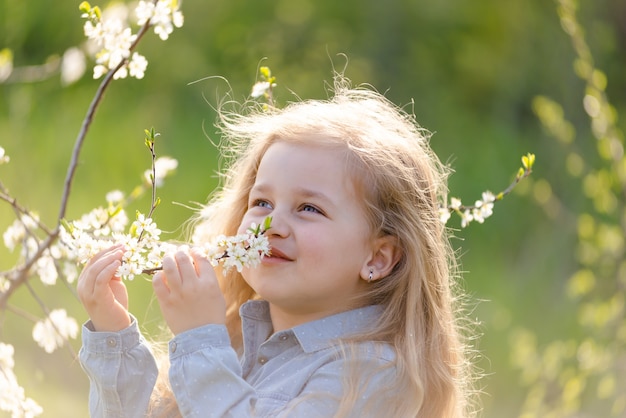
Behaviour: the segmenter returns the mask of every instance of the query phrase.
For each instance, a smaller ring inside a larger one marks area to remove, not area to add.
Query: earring
[[[372,283],[371,282],[373,278],[373,269],[370,269],[369,275],[368,278],[368,283]]]

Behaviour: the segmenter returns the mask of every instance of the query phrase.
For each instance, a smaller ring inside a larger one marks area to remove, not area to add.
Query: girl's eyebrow
[[[324,193],[322,192],[300,187],[295,190],[297,195],[303,197],[323,201],[325,204],[334,205],[333,200]]]

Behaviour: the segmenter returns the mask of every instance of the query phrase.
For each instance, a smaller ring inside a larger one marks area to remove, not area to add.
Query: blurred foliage
[[[104,202],[105,193],[115,188],[130,192],[151,162],[143,143],[143,128],[153,126],[162,134],[157,152],[180,160],[178,171],[159,192],[162,203],[154,217],[173,239],[182,236],[181,224],[191,215],[190,205],[204,201],[215,187],[219,158],[215,148],[214,109],[229,93],[240,102],[249,94],[260,65],[268,65],[280,78],[272,96],[279,105],[296,97],[323,98],[335,67],[357,83],[369,83],[400,105],[407,105],[424,127],[434,132],[432,147],[457,170],[449,184],[453,195],[472,200],[485,189],[498,190],[507,185],[522,153],[534,152],[538,158],[533,181],[520,185],[485,224],[457,232],[465,276],[465,287],[479,303],[472,313],[482,322],[480,344],[484,416],[602,416],[610,411],[607,400],[623,393],[624,343],[624,194],[616,192],[615,162],[607,159],[583,101],[611,102],[610,110],[599,108],[617,132],[624,132],[624,121],[615,117],[626,113],[626,4],[621,0],[580,0],[577,17],[603,80],[581,76],[580,47],[563,29],[556,2],[541,0],[442,0],[435,2],[408,0],[335,0],[221,1],[184,1],[185,24],[164,43],[152,36],[143,40],[138,50],[150,61],[144,80],[117,80],[105,97],[84,148],[67,216],[73,218]],[[0,83],[0,144],[11,157],[11,164],[0,167],[0,178],[22,205],[39,212],[44,221],[54,223],[73,143],[97,84],[88,74],[75,84],[62,87],[53,63],[67,48],[84,42],[77,1],[61,0],[49,5],[0,0],[0,48],[11,48],[16,68],[51,63],[49,75],[38,81]],[[88,381],[67,351],[47,355],[31,342],[32,322],[13,312],[3,312],[0,340],[16,345],[16,372],[27,393],[45,407],[44,416],[85,417]],[[151,335],[158,335],[161,322],[148,282],[138,279],[130,284],[131,309]],[[33,282],[33,288],[51,308],[64,307],[81,321],[87,318],[68,290]],[[38,306],[24,288],[11,299],[12,306]],[[15,217],[8,205],[0,205],[0,231],[4,231]],[[10,268],[16,257],[0,247],[0,269]],[[133,203],[144,212],[151,206],[147,196]],[[558,405],[569,405],[571,414],[557,412]]]
[[[526,418],[598,416],[607,417],[626,416],[626,331],[624,291],[626,287],[626,160],[624,154],[624,131],[617,126],[617,112],[606,95],[607,75],[596,66],[593,55],[586,41],[586,35],[578,20],[576,3],[572,0],[559,0],[558,12],[563,30],[570,36],[576,55],[574,69],[577,76],[585,82],[584,97],[580,103],[590,120],[589,128],[596,151],[581,153],[583,147],[588,148],[589,134],[579,135],[579,131],[566,117],[561,105],[544,96],[537,96],[533,102],[533,109],[548,132],[562,145],[565,156],[565,171],[577,182],[586,202],[576,207],[568,207],[550,195],[544,202],[546,209],[575,220],[577,235],[575,253],[578,267],[569,278],[565,287],[565,293],[577,306],[576,320],[583,335],[558,335],[544,346],[538,345],[534,330],[518,329],[512,335],[512,363],[522,371],[522,383],[529,388],[520,417]]]

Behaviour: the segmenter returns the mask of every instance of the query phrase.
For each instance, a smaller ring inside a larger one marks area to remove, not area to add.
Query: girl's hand
[[[176,254],[163,257],[163,269],[155,274],[153,278],[153,287],[161,308],[164,318],[172,332],[176,335],[182,332],[208,324],[225,324],[226,305],[212,266],[207,259],[195,252],[178,251]]]
[[[128,296],[126,288],[121,279],[115,276],[115,272],[121,264],[123,249],[123,245],[116,245],[95,255],[87,264],[80,275],[77,286],[78,295],[89,316],[96,331],[109,331],[116,332],[128,327],[131,323],[128,308]]]

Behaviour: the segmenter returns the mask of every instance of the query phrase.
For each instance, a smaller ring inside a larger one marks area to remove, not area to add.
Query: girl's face
[[[266,232],[272,249],[272,256],[265,257],[260,265],[243,271],[244,279],[261,297],[269,302],[273,321],[278,314],[290,326],[327,316],[350,308],[351,299],[361,291],[369,272],[368,264],[372,257],[372,243],[370,231],[361,202],[347,168],[344,152],[320,146],[278,142],[269,146],[260,163],[256,179],[249,196],[248,209],[241,223],[241,233],[253,222],[260,224],[266,216],[272,216],[271,228]]]

